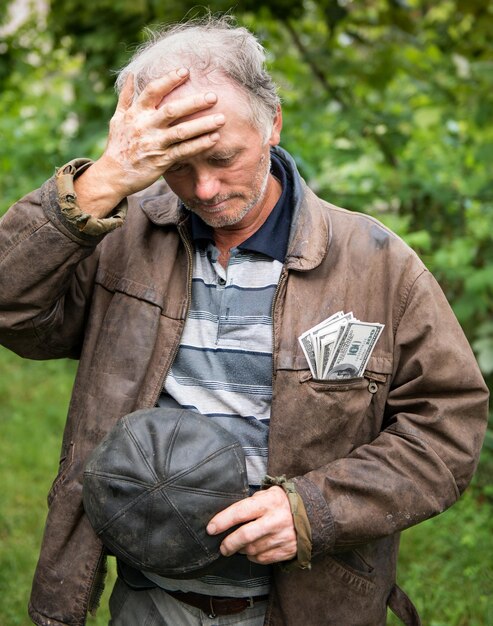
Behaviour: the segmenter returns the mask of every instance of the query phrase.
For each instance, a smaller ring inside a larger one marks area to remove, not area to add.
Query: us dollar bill
[[[336,346],[331,359],[327,365],[323,373],[323,378],[329,380],[334,380],[361,377],[365,369],[374,347],[384,328],[384,324],[374,323],[367,323],[355,320],[348,323]]]
[[[324,363],[324,356],[335,344],[342,325],[344,325],[347,318],[341,311],[327,319],[323,325],[319,326],[311,331],[311,337],[316,360],[317,377],[322,378]]]
[[[341,322],[332,332],[332,333],[325,336],[322,341],[321,348],[321,352],[318,363],[319,366],[317,372],[320,379],[325,378],[324,373],[336,350],[339,342],[347,326],[348,322],[345,320],[341,320]]]
[[[339,311],[315,326],[303,333],[298,339],[308,363],[313,377],[316,378],[320,378],[322,374],[318,367],[319,357],[319,349],[318,332],[322,333],[335,322],[344,316],[343,312]]]
[[[313,377],[317,379],[335,380],[353,378],[362,376],[375,345],[384,327],[384,324],[362,322],[354,317],[352,312],[346,313],[339,311],[302,334],[298,339],[308,363]]]
[[[301,346],[306,359],[309,365],[312,376],[315,378],[317,377],[316,358],[312,342],[309,331],[305,333],[297,338]]]

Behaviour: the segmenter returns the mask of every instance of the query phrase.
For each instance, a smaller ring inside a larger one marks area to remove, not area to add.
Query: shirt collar
[[[283,263],[286,255],[289,237],[291,221],[292,204],[291,200],[292,194],[292,185],[288,178],[285,168],[282,162],[276,155],[271,153],[271,172],[280,182],[282,189],[281,196],[264,223],[256,232],[238,246],[239,249],[261,253]],[[191,232],[193,241],[198,245],[200,240],[213,241],[213,229],[204,222],[199,216],[191,212]]]

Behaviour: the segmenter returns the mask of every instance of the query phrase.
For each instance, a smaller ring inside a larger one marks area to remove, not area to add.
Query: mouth
[[[196,207],[206,211],[213,212],[223,207],[223,205],[228,201],[226,200],[222,200],[220,201],[212,204],[206,203],[198,203],[195,205]]]
[[[185,204],[190,209],[196,211],[203,211],[207,213],[214,213],[222,211],[227,205],[227,203],[238,196],[234,195],[220,198],[215,202],[204,202],[192,201]]]

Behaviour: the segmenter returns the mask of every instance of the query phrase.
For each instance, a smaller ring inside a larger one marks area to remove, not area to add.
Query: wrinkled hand
[[[121,92],[115,113],[110,123],[110,132],[104,158],[112,160],[124,177],[125,195],[144,188],[154,182],[172,165],[178,160],[195,155],[211,147],[218,139],[216,131],[224,122],[223,115],[209,115],[176,124],[177,120],[202,110],[212,107],[217,101],[216,95],[212,92],[196,94],[168,103],[161,101],[173,90],[188,79],[188,71],[182,68],[149,83],[135,101],[133,101],[133,80],[130,76]]]
[[[212,108],[218,99],[214,92],[196,93],[167,101],[166,96],[189,79],[189,71],[181,67],[149,83],[135,100],[134,97],[133,77],[129,76],[121,92],[115,112],[111,120],[107,145],[103,154],[78,180],[76,189],[80,200],[92,214],[100,216],[108,212],[123,198],[147,187],[161,177],[176,161],[193,156],[212,147],[219,139],[218,131],[225,121],[223,114],[210,114],[191,119],[181,120],[192,114]]]
[[[217,534],[237,525],[242,524],[239,528],[227,536],[223,541],[220,547],[221,553],[225,556],[230,556],[237,552],[244,554],[252,561],[261,564],[268,564],[288,560],[296,556],[297,550],[297,541],[290,507],[287,495],[280,487],[275,486],[263,491],[259,491],[252,496],[235,503],[219,513],[209,523],[206,530],[210,534]]]

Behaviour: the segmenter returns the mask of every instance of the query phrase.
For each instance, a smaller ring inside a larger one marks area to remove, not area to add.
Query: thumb
[[[117,106],[117,110],[124,111],[128,110],[132,104],[134,93],[134,78],[133,74],[129,74],[126,79],[123,87],[119,95]]]

